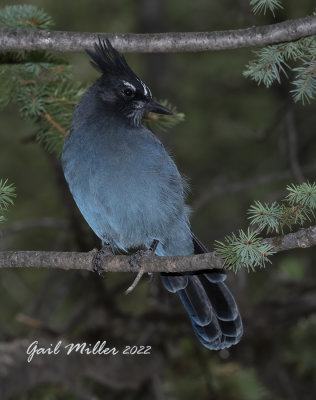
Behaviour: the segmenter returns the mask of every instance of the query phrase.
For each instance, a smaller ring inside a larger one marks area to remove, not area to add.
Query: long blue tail
[[[232,294],[224,282],[226,278],[225,272],[221,270],[212,270],[189,274],[161,274],[163,284],[168,291],[178,294],[185,308],[189,315],[195,333],[201,343],[206,347],[213,350],[218,350],[230,347],[230,346],[239,342],[243,333],[242,321],[238,309],[237,305]],[[193,236],[195,254],[205,253],[207,250],[195,236]]]

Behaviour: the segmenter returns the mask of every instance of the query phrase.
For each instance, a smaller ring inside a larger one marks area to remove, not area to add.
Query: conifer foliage
[[[13,205],[13,199],[16,195],[15,192],[15,188],[13,184],[8,184],[8,180],[1,180],[0,178],[0,223],[2,223],[5,221],[5,217],[3,215],[7,210],[10,205]]]
[[[37,140],[41,141],[48,150],[60,154],[64,140],[69,130],[74,107],[83,93],[85,88],[71,79],[71,66],[62,60],[45,51],[36,52],[32,51],[21,51],[19,52],[11,52],[1,55],[0,80],[2,91],[0,106],[4,107],[11,102],[17,102],[22,117],[32,119],[35,123]],[[34,6],[26,5],[19,6],[8,6],[0,10],[0,28],[49,29],[53,24],[52,19],[43,11]]]
[[[72,66],[62,59],[57,57],[46,51],[21,51],[5,53],[0,56],[0,85],[2,89],[2,95],[0,101],[0,106],[4,107],[11,102],[17,102],[22,117],[31,119],[36,123],[37,131],[37,140],[43,143],[46,149],[51,152],[55,152],[60,156],[64,140],[70,129],[71,121],[74,108],[87,88],[73,79],[72,72]],[[42,10],[32,5],[22,5],[18,6],[8,6],[0,10],[0,28],[39,29],[50,29],[54,23],[51,17]],[[149,124],[151,128],[156,128],[168,129],[183,120],[183,114],[175,112],[174,116],[149,116],[143,122]]]
[[[316,89],[316,35],[307,37],[294,42],[290,42],[267,46],[258,51],[254,52],[256,58],[248,63],[244,72],[244,76],[248,77],[260,85],[263,84],[268,88],[275,83],[281,83],[281,76],[283,75],[287,78],[291,75],[292,95],[295,102],[308,103],[312,101],[315,97]],[[252,10],[255,14],[264,13],[268,10],[272,12],[274,17],[276,10],[282,8],[281,0],[251,0],[250,3]]]
[[[250,0],[250,5],[254,14],[258,14],[262,13],[265,15],[268,9],[273,15],[274,16],[275,15],[275,11],[278,9],[283,8],[280,0]]]
[[[316,200],[316,183],[305,182],[299,185],[291,185],[287,186],[287,195],[283,200],[269,204],[256,201],[250,207],[248,211],[250,222],[247,232],[240,230],[238,234],[232,234],[225,237],[224,242],[216,242],[216,250],[223,259],[225,266],[230,267],[237,271],[241,268],[245,267],[249,270],[255,270],[256,267],[264,267],[266,262],[270,262],[269,256],[274,254],[273,246],[265,242],[264,238],[259,235],[265,231],[268,234],[284,234],[286,228],[291,231],[298,227],[301,227],[315,218]]]

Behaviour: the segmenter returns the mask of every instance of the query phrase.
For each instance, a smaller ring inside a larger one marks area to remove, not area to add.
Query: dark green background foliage
[[[123,293],[133,278],[126,274],[108,274],[103,281],[93,274],[75,271],[1,270],[0,321],[0,341],[5,342],[27,337],[30,341],[48,336],[54,344],[62,337],[77,342],[107,340],[110,345],[137,344],[151,344],[153,353],[162,355],[164,363],[157,376],[133,390],[120,390],[93,380],[76,380],[75,374],[70,385],[42,384],[17,399],[65,399],[90,398],[87,392],[106,399],[193,399],[257,400],[314,399],[316,394],[313,384],[316,380],[315,295],[315,248],[273,256],[271,265],[248,274],[244,269],[228,278],[244,317],[245,335],[239,346],[217,353],[202,348],[197,341],[178,299],[163,291],[158,279],[148,283],[145,278],[127,298]],[[245,230],[249,223],[245,213],[255,199],[270,203],[284,198],[286,185],[303,179],[315,180],[316,124],[315,102],[304,104],[294,103],[291,91],[295,70],[288,69],[289,80],[283,74],[280,84],[273,84],[268,90],[243,77],[244,68],[253,58],[252,51],[245,49],[225,52],[127,55],[128,62],[149,86],[156,97],[166,99],[185,115],[185,121],[164,132],[157,133],[190,183],[189,203],[192,207],[192,224],[194,232],[211,248],[215,240],[223,241],[226,235],[241,228]],[[47,152],[48,141],[37,141],[40,128],[50,135],[51,123],[41,115],[41,104],[34,105],[34,116],[27,106],[20,116],[21,104],[11,103],[0,111],[1,130],[0,141],[0,177],[14,183],[17,195],[14,206],[5,213],[7,221],[0,226],[0,249],[78,251],[87,251],[100,244],[77,211],[64,183],[58,158],[54,152]],[[255,24],[267,24],[275,21],[268,11],[265,16],[253,16],[248,1],[172,0],[113,1],[71,1],[33,0],[32,4],[43,8],[54,21],[53,29],[102,32],[204,31],[249,27]],[[50,111],[58,120],[58,106],[67,111],[66,119],[58,123],[67,131],[73,108],[83,91],[97,76],[84,53],[50,55],[58,64],[62,58],[68,61],[69,74],[56,95],[60,100],[65,92],[72,97]],[[276,20],[303,17],[312,13],[315,4],[312,0],[289,1],[275,12]],[[24,54],[1,55],[1,63],[9,62],[15,75]],[[6,87],[2,79],[0,102],[6,102]],[[16,1],[1,1],[1,7],[20,3]],[[299,173],[295,167],[295,151],[299,166]],[[24,317],[33,317],[32,323]],[[42,57],[37,53],[31,57]]]

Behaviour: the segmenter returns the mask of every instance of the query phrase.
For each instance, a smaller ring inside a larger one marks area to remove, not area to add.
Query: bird
[[[70,131],[65,141],[61,157],[64,174],[74,200],[86,221],[105,246],[109,246],[115,252],[138,248],[152,249],[156,256],[184,256],[209,252],[206,248],[191,231],[189,217],[190,209],[185,202],[187,184],[179,172],[175,163],[157,136],[142,124],[143,116],[150,112],[168,115],[172,114],[171,110],[155,101],[149,88],[130,68],[124,56],[116,50],[108,39],[104,40],[100,39],[94,43],[94,50],[86,50],[92,64],[101,74],[85,93],[75,108]],[[202,345],[211,350],[221,350],[239,342],[243,333],[243,325],[236,301],[225,283],[226,275],[224,269],[210,270],[187,273],[160,273],[163,286],[171,293],[177,293],[188,314],[195,334]]]

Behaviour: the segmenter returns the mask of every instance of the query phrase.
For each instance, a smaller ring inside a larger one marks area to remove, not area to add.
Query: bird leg
[[[153,256],[156,250],[159,243],[159,241],[155,239],[152,243],[149,249],[143,250],[139,250],[134,254],[130,257],[129,263],[132,269],[133,268],[134,269],[139,268],[137,275],[133,282],[128,288],[125,292],[125,294],[128,294],[132,292],[140,280],[145,271],[144,272],[144,268],[140,265],[141,259],[145,257],[149,257]]]
[[[114,253],[112,248],[110,244],[106,243],[104,243],[101,249],[96,252],[94,256],[92,261],[93,267],[93,271],[97,272],[100,277],[103,277],[104,273],[104,271],[102,267],[102,263],[101,262],[104,256],[107,256],[115,254]]]

